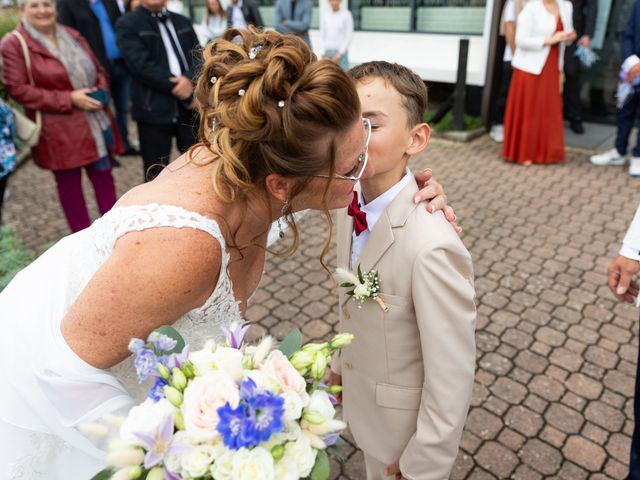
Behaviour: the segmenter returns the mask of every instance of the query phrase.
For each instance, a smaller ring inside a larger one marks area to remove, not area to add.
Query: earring
[[[278,225],[279,233],[279,238],[282,239],[284,238],[285,234],[281,219],[286,216],[289,206],[288,201],[285,201],[285,202],[281,210],[281,217],[279,217],[277,221]]]

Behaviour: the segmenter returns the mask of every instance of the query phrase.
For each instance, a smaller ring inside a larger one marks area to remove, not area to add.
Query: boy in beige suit
[[[337,226],[338,244],[337,259],[338,267],[355,272],[358,265],[364,273],[377,270],[380,281],[379,297],[388,310],[372,299],[359,302],[347,293],[349,289],[340,288],[340,330],[355,334],[355,340],[332,363],[332,384],[343,384],[344,415],[358,445],[364,452],[368,479],[403,478],[412,480],[447,479],[454,464],[472,393],[475,364],[474,334],[476,317],[471,257],[455,231],[440,212],[430,214],[412,200],[418,188],[407,167],[408,159],[426,149],[430,133],[429,127],[422,120],[427,100],[426,87],[420,78],[405,67],[385,62],[369,62],[351,70],[360,97],[364,117],[371,121],[372,131],[368,152],[372,175],[360,181],[360,190],[351,207],[338,213]]]

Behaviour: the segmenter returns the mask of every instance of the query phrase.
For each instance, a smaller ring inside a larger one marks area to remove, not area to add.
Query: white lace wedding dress
[[[78,429],[79,425],[99,419],[107,412],[123,412],[144,398],[146,392],[137,382],[131,357],[109,370],[98,370],[80,359],[67,345],[60,331],[61,320],[90,279],[112,252],[117,239],[128,232],[158,227],[193,228],[208,232],[221,243],[223,255],[218,284],[205,304],[182,317],[173,325],[194,348],[198,348],[207,338],[221,338],[221,326],[241,318],[227,271],[228,255],[219,227],[215,221],[180,207],[153,204],[115,208],[93,223],[91,227],[62,239],[28,267],[19,273],[0,295],[0,479],[49,480],[87,480],[104,467],[104,451],[96,446],[95,440],[85,435]]]

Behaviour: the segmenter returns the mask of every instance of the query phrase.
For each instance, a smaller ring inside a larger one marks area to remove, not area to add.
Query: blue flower
[[[149,391],[147,395],[150,398],[155,402],[157,402],[161,399],[166,397],[164,390],[164,386],[169,384],[167,381],[160,377],[157,377],[156,381]]]
[[[245,406],[241,404],[234,410],[228,402],[217,410],[219,421],[216,428],[223,437],[223,441],[224,445],[233,450],[238,450],[246,446],[243,440],[242,433],[246,416],[245,410]]]
[[[137,350],[134,364],[139,380],[139,384],[146,380],[150,376],[158,376],[157,367],[158,359],[152,350],[145,348]]]
[[[219,421],[217,428],[218,432],[223,436],[224,445],[231,449],[236,450],[244,447],[248,448],[256,446],[262,442],[267,441],[272,434],[283,431],[284,399],[268,391],[258,388],[253,380],[249,379],[242,382],[240,389],[240,403],[234,410],[228,402],[217,410]]]
[[[132,338],[129,343],[128,346],[128,350],[133,353],[137,353],[140,349],[144,348],[145,344],[146,343],[142,340],[137,338]]]

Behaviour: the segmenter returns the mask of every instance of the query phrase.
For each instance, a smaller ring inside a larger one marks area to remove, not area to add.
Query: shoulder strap
[[[19,40],[21,45],[22,49],[28,76],[30,84],[35,87],[35,83],[32,76],[31,61],[30,56],[26,42],[22,34],[18,30],[14,30],[9,33],[13,35]],[[41,112],[38,110],[36,110],[36,124],[41,127]]]

